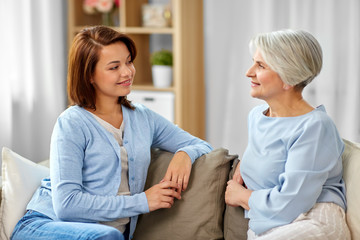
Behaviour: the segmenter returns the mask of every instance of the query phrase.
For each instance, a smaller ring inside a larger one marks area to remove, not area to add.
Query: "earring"
[[[288,90],[292,87],[290,85],[286,84],[284,84],[283,88],[284,90]]]

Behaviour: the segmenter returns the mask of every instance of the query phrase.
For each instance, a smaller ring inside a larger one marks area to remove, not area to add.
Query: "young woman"
[[[325,111],[324,106],[313,107],[302,98],[302,90],[319,74],[322,66],[322,50],[316,39],[309,32],[301,31],[285,30],[257,35],[251,42],[250,46],[253,51],[253,64],[246,74],[251,80],[251,96],[264,100],[266,104],[256,107],[249,113],[248,126],[249,133],[248,145],[233,179],[228,182],[225,197],[226,203],[232,206],[241,206],[246,209],[245,214],[249,219],[248,239],[351,239],[345,219],[346,202],[345,197],[345,187],[342,177],[342,155],[344,148],[344,144],[338,133],[335,125]]]
[[[104,26],[95,26],[81,31],[75,38],[69,54],[68,71],[68,95],[71,106],[60,115],[53,130],[50,153],[50,177],[43,180],[41,186],[36,192],[27,207],[27,212],[14,229],[12,239],[121,239],[132,238],[136,225],[138,215],[162,208],[170,208],[176,199],[181,199],[181,192],[187,188],[192,164],[198,157],[213,150],[209,144],[191,135],[142,105],[133,104],[125,97],[130,93],[136,70],[133,63],[136,56],[135,44],[129,37]],[[150,161],[150,148],[161,148],[175,153],[166,173],[162,181],[144,192],[144,186]]]

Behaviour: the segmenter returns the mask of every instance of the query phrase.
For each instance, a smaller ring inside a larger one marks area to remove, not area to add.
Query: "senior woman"
[[[342,176],[342,155],[344,148],[344,144],[338,133],[336,126],[327,114],[323,105],[314,108],[302,96],[303,89],[319,74],[322,67],[322,51],[318,42],[310,33],[300,30],[284,30],[256,35],[250,43],[250,47],[253,52],[253,64],[245,75],[251,79],[251,96],[263,100],[267,103],[256,107],[249,113],[248,122],[248,144],[234,177],[228,183],[225,196],[226,204],[233,206],[242,206],[245,210],[245,216],[250,219],[247,239],[350,239],[350,234],[345,219],[346,200],[345,195],[345,186]]]

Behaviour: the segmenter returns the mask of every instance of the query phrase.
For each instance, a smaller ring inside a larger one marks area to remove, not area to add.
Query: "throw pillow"
[[[244,217],[244,209],[241,207],[234,207],[227,205],[226,206],[224,217],[224,239],[227,240],[246,240],[247,238],[248,222],[249,220]],[[233,162],[232,170],[231,170],[229,175],[229,179],[232,179],[233,176],[237,165],[240,161],[239,159],[235,159]]]
[[[134,239],[139,240],[158,239],[156,240],[167,239],[178,240],[199,239],[197,240],[223,239],[223,233],[222,229],[223,223],[223,215],[225,204],[224,199],[224,195],[230,167],[230,161],[236,158],[236,155],[228,155],[228,151],[221,148],[213,151],[200,157],[194,162],[187,190],[183,192],[181,200],[175,200],[174,205],[169,209],[160,209],[150,213],[140,216],[134,235]],[[162,179],[174,154],[156,149],[152,154],[152,161],[149,168],[145,189],[157,184]]]
[[[2,197],[0,211],[0,239],[9,239],[12,232],[16,224],[25,213],[27,205],[36,189],[40,186],[41,179],[49,175],[49,168],[37,164],[21,156],[7,148],[2,148]]]
[[[360,199],[360,193],[359,189],[360,177],[360,145],[344,139],[345,147],[344,152],[342,156],[343,162],[343,176],[346,186],[347,208],[346,216],[348,225],[351,233],[352,239],[360,239],[360,205],[359,207]]]

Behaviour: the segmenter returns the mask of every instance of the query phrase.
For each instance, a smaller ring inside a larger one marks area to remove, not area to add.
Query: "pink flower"
[[[98,0],[84,0],[84,5],[86,5],[90,7],[95,7],[97,3]]]
[[[119,0],[114,0],[115,5],[116,7],[120,7],[121,1]]]
[[[95,8],[98,0],[84,0],[83,3],[83,10],[88,14],[94,14],[96,13],[96,9]]]
[[[111,11],[114,5],[114,1],[112,0],[98,0],[96,7],[99,12],[106,13]]]
[[[96,12],[107,13],[111,11],[114,7],[119,7],[120,5],[120,0],[83,0],[83,11],[89,14],[95,14]]]

